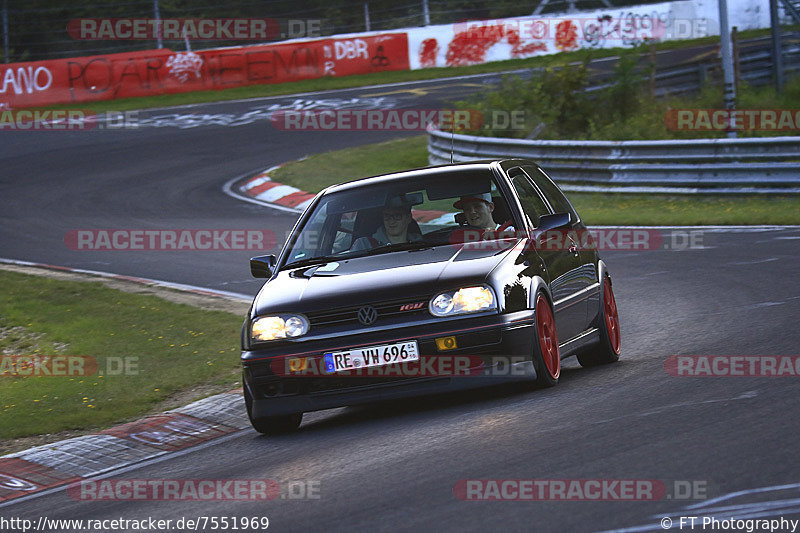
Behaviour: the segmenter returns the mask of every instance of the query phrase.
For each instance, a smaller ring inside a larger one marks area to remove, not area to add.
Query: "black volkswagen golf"
[[[599,258],[590,234],[566,197],[538,165],[527,160],[513,159],[446,165],[363,179],[330,187],[319,193],[299,218],[280,255],[251,258],[252,275],[268,279],[253,302],[242,331],[244,396],[252,426],[261,433],[278,433],[297,429],[305,412],[519,380],[550,387],[558,382],[562,359],[575,354],[583,366],[617,361],[620,351],[620,328],[609,269]]]

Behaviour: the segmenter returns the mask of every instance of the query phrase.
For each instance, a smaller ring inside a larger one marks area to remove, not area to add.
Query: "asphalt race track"
[[[162,461],[152,460],[114,477],[142,479],[269,479],[318,483],[319,499],[280,499],[268,502],[83,502],[70,499],[63,490],[3,506],[3,517],[174,519],[202,516],[267,516],[274,531],[596,531],[627,528],[659,532],[662,517],[692,516],[716,506],[715,517],[800,518],[798,442],[800,435],[800,377],[674,377],[665,372],[664,362],[671,355],[799,355],[800,291],[796,260],[800,257],[800,228],[762,228],[743,230],[695,229],[695,248],[603,252],[613,274],[623,329],[623,356],[618,364],[586,370],[570,359],[557,388],[536,391],[505,387],[383,405],[307,414],[298,434],[268,439],[249,429]],[[270,105],[309,105],[312,100],[335,99],[342,105],[433,108],[445,99],[475,91],[480,80],[411,84],[424,90],[414,93],[389,87],[142,112],[139,119],[152,119],[151,125],[134,130],[0,133],[0,257],[153,278],[253,295],[261,284],[249,277],[248,251],[72,251],[64,243],[64,234],[73,229],[270,229],[281,241],[297,215],[239,201],[222,193],[222,185],[230,179],[312,153],[393,138],[394,133],[281,132],[263,118],[243,123]],[[461,479],[660,480],[667,490],[657,501],[461,501],[452,490]],[[746,490],[731,501],[681,500],[687,482],[706,491],[690,495],[711,498]],[[663,230],[673,245],[688,233]],[[188,113],[198,116],[193,127],[182,117]],[[753,493],[755,488],[795,486]]]

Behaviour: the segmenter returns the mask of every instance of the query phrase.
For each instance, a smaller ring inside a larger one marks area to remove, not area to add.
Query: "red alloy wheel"
[[[621,338],[620,331],[620,325],[617,308],[610,280],[607,276],[604,281],[603,292],[604,290],[604,318],[609,341],[615,354],[620,354],[620,342]]]
[[[540,294],[537,298],[535,311],[538,337],[542,355],[548,372],[553,379],[558,379],[560,372],[560,362],[558,342],[553,313],[545,297]]]

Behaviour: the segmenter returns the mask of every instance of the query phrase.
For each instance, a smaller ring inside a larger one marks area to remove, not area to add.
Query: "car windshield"
[[[403,250],[420,249],[474,239],[467,230],[480,231],[513,228],[507,200],[502,196],[490,169],[471,169],[466,171],[417,174],[406,178],[387,180],[333,192],[323,196],[300,230],[292,237],[284,265],[299,266]]]

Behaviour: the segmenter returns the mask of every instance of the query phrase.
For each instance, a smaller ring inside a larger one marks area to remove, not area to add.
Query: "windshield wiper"
[[[315,257],[307,258],[284,264],[281,268],[283,269],[288,268],[295,268],[320,264],[325,264],[333,261],[337,261],[343,259],[350,258],[347,256],[317,256]]]
[[[413,242],[406,242],[382,245],[372,249],[366,250],[364,255],[374,255],[386,252],[410,250],[419,250],[432,248],[435,244],[435,243],[420,241]]]
[[[320,264],[380,254],[387,252],[409,250],[417,250],[428,249],[442,243],[434,243],[419,241],[407,242],[382,245],[375,248],[336,255],[317,256],[284,264],[280,269],[291,268],[295,268]]]

